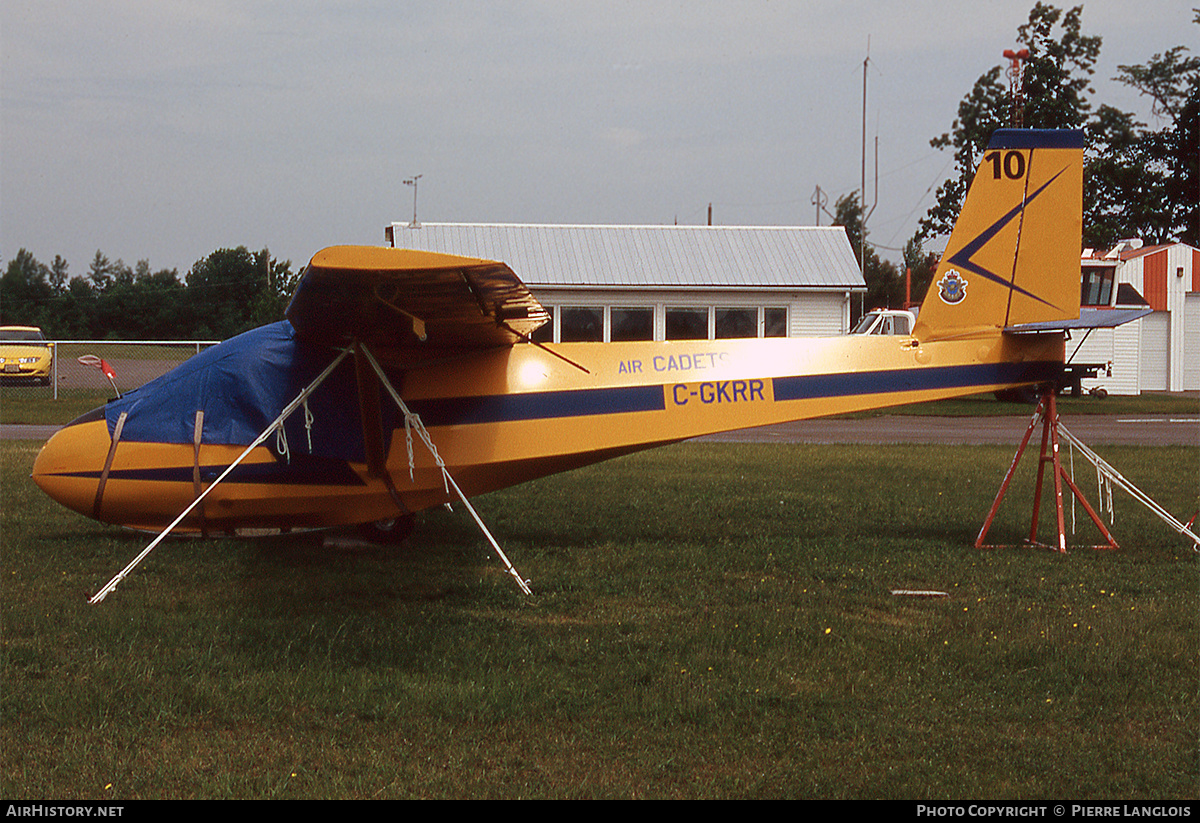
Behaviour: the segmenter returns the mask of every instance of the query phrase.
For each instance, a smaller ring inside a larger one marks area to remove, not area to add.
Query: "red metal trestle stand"
[[[1048,548],[1064,553],[1067,549],[1063,497],[1063,483],[1067,485],[1101,533],[1107,544],[1091,546],[1095,549],[1118,549],[1118,545],[1060,462],[1059,421],[1056,406],[1056,395],[1053,387],[1046,387],[1043,392],[1027,430],[975,543],[975,548],[1000,548],[1000,546],[986,544],[985,539],[1022,456],[1039,422],[1042,422],[1042,442],[1029,537],[1023,545]],[[1037,531],[1046,464],[1052,465],[1057,522],[1057,546],[1052,546],[1038,542]]]

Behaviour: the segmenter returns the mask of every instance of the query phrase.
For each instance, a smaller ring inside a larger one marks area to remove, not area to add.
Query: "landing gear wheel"
[[[410,514],[390,519],[357,525],[356,530],[360,538],[369,542],[382,545],[398,545],[404,542],[411,534],[415,528],[415,517]]]

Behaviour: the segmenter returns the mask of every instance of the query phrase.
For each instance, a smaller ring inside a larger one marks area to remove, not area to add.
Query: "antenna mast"
[[[1006,74],[1010,82],[1010,124],[1012,128],[1023,128],[1024,98],[1023,79],[1025,64],[1029,57],[1028,48],[1019,50],[1005,50],[1002,55],[1010,61]]]
[[[875,140],[875,190],[873,203],[869,210],[865,204],[867,129],[867,78],[869,62],[869,51],[870,41],[868,37],[868,53],[863,62],[862,136],[861,175],[860,202],[861,208],[860,269],[864,269],[865,263],[865,248],[866,226],[867,220],[877,205],[878,199],[878,136]]]
[[[868,37],[867,55],[863,62],[862,130],[861,182],[860,195],[861,214],[860,231],[860,270],[863,274],[865,280],[865,249],[867,229],[867,220],[877,205],[878,197],[878,137],[875,141],[875,173],[876,177],[874,202],[869,211],[865,204],[866,159],[867,135],[867,80],[869,61],[870,36]],[[865,295],[860,295],[860,311],[865,310]]]
[[[817,185],[810,201],[816,208],[816,226],[820,227],[820,214],[828,201],[828,195]]]

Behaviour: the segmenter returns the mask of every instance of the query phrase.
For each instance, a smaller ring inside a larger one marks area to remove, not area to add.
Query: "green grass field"
[[[311,536],[255,541],[168,540],[98,607],[84,601],[142,549],[150,539],[94,523],[57,507],[27,480],[38,443],[2,443],[2,641],[0,660],[0,797],[45,799],[222,798],[1197,798],[1198,789],[1198,560],[1189,543],[1117,492],[1114,552],[970,548],[1014,449],[1010,447],[838,447],[691,443],[637,455],[478,498],[478,509],[536,593],[523,598],[462,511],[429,513],[406,548],[333,551]],[[1197,506],[1198,455],[1167,448],[1112,447],[1101,454],[1167,508],[1186,519]],[[1016,542],[1027,527],[1032,478],[1022,474],[991,536]],[[897,597],[897,588],[944,590],[945,599]],[[1080,512],[1079,542],[1093,542],[1092,526]]]

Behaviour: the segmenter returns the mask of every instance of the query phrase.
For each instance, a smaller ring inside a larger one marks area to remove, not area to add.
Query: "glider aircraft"
[[[1079,131],[1001,130],[992,135],[911,335],[729,340],[539,344],[529,336],[550,317],[512,270],[501,262],[395,248],[338,246],[324,249],[311,258],[282,322],[255,329],[196,355],[176,369],[73,421],[50,438],[35,461],[32,479],[53,499],[96,520],[142,530],[172,530],[213,535],[411,521],[414,513],[519,483],[625,454],[722,431],[1053,382],[1063,369],[1066,330],[1079,325],[1083,136]]]

